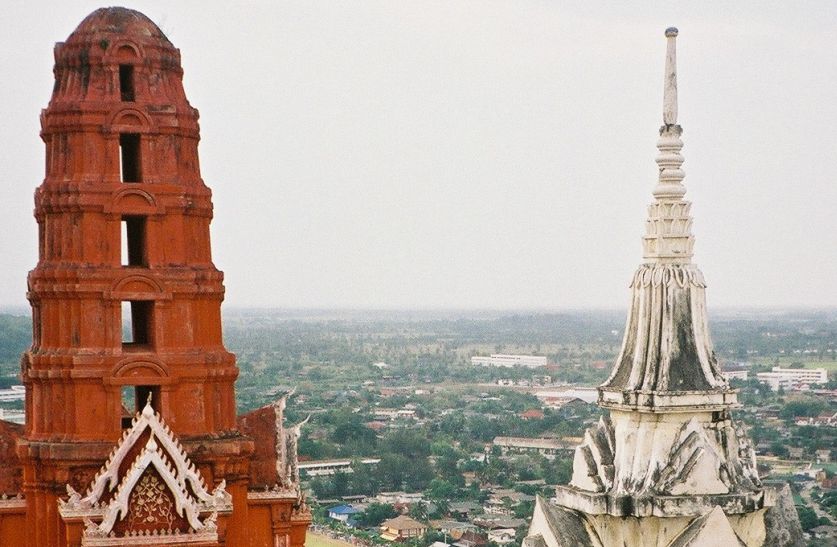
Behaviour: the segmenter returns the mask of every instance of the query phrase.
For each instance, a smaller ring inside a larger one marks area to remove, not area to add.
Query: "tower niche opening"
[[[124,133],[119,136],[120,155],[121,181],[127,183],[137,183],[142,182],[141,157],[140,150],[140,135],[136,133]]]
[[[121,236],[120,240],[121,256],[121,266],[144,267],[148,266],[146,244],[147,240],[146,231],[146,218],[142,216],[123,216],[121,223]]]
[[[122,344],[123,350],[138,349],[151,346],[153,342],[153,301],[147,300],[127,300],[122,302],[121,308],[122,326]]]
[[[134,66],[129,64],[119,64],[119,79],[120,97],[123,102],[135,102],[134,72]]]

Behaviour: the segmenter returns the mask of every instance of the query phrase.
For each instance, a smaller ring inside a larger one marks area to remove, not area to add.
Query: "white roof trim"
[[[151,466],[155,468],[174,499],[176,512],[189,523],[191,533],[199,532],[201,536],[217,534],[215,522],[218,512],[232,512],[232,497],[225,489],[224,480],[210,493],[204,480],[160,415],[154,412],[149,401],[141,412],[133,419],[131,428],[125,432],[105,463],[93,480],[84,497],[67,484],[68,500],[59,500],[59,510],[63,518],[83,518],[87,526],[83,537],[91,540],[84,545],[105,544],[95,542],[113,538],[113,525],[126,517],[129,511],[130,496],[145,471]],[[148,438],[143,448],[123,476],[119,477],[119,470],[128,454],[148,429]],[[134,532],[130,537],[153,537],[172,532],[159,530],[159,534]],[[103,495],[116,489],[115,493],[106,503],[102,501]],[[208,515],[201,520],[201,514]]]

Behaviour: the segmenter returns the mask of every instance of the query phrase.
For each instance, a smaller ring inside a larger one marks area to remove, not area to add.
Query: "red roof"
[[[544,412],[538,409],[531,409],[521,412],[520,417],[524,419],[543,419],[545,415],[544,416]]]

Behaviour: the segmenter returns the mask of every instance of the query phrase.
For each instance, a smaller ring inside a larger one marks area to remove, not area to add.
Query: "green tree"
[[[523,501],[513,507],[513,513],[516,518],[521,518],[526,519],[533,515],[534,507],[534,501]]]
[[[427,492],[428,497],[433,500],[444,500],[451,499],[455,497],[458,489],[455,485],[443,479],[435,478],[430,481]]]
[[[374,502],[369,505],[363,512],[359,513],[357,519],[362,525],[370,527],[378,526],[384,521],[396,516],[397,512],[393,506],[389,504],[385,504]]]
[[[808,417],[815,417],[824,411],[827,407],[824,402],[817,400],[808,400],[800,399],[798,400],[792,400],[787,402],[780,411],[779,416],[783,418]]]
[[[341,496],[345,496],[350,494],[349,489],[349,474],[338,470],[332,477],[332,489],[333,495],[340,497]]]
[[[770,452],[777,456],[782,457],[787,457],[789,452],[783,441],[776,441],[771,443],[769,448]]]
[[[374,431],[363,424],[358,422],[358,416],[354,415],[348,420],[337,424],[332,433],[331,437],[331,441],[341,444],[349,442],[374,446],[377,439]]]
[[[7,314],[0,314],[0,361],[5,361],[17,363],[20,358],[22,353],[28,348],[31,343],[32,337],[31,319],[29,317],[15,316]]]
[[[411,459],[425,458],[430,455],[430,446],[425,435],[421,432],[404,428],[391,431],[383,438],[383,449],[389,452],[402,455]]]
[[[435,465],[436,475],[444,479],[453,485],[460,486],[464,486],[464,479],[458,468],[458,463],[465,455],[449,443],[436,441],[431,446],[431,451],[435,459]]]
[[[549,484],[567,484],[570,480],[572,476],[572,459],[557,457],[551,461],[545,459],[542,465],[542,471],[544,480]]]
[[[797,509],[801,526],[804,532],[819,525],[819,520],[814,510],[809,507],[801,504]]]
[[[349,475],[348,487],[352,494],[376,495],[380,488],[377,472],[369,468],[355,459],[352,463],[352,469],[355,471]]]
[[[417,502],[410,505],[409,516],[416,520],[423,522],[426,522],[428,517],[427,504],[423,502]]]
[[[382,456],[381,460],[377,466],[377,473],[379,480],[380,487],[385,490],[399,490],[404,487],[405,477],[405,469],[410,465],[410,461],[405,457],[399,454],[393,454],[389,453]]]

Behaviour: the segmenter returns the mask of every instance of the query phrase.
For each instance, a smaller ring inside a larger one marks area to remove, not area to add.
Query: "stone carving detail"
[[[260,500],[277,499],[286,499],[296,500],[299,496],[299,491],[295,488],[285,487],[275,483],[272,487],[265,486],[263,490],[254,490],[248,492],[248,499]]]
[[[127,430],[83,496],[67,484],[67,500],[59,500],[59,510],[63,518],[82,516],[86,524],[82,545],[112,545],[106,541],[119,539],[114,530],[116,523],[125,520],[126,537],[150,536],[155,537],[171,534],[193,533],[196,542],[217,539],[217,512],[231,512],[232,500],[223,480],[214,490],[209,491],[202,477],[166,424],[152,408],[149,400],[145,407],[133,420],[131,429]],[[125,458],[136,451],[136,444],[145,438],[145,444],[126,468]],[[178,517],[185,520],[189,528],[182,530],[174,526]],[[143,544],[154,544],[145,540]],[[159,545],[168,544],[160,540]]]
[[[724,459],[707,435],[702,424],[693,418],[682,427],[674,444],[668,461],[659,473],[651,489],[656,493],[671,495],[677,495],[687,493],[729,493],[729,475],[722,467]]]
[[[293,507],[291,517],[292,520],[299,520],[310,521],[312,517],[312,513],[310,508],[307,504],[305,493],[300,491],[297,501]]]
[[[575,452],[571,485],[581,489],[593,492],[604,492],[610,489],[613,484],[614,476],[614,447],[615,443],[613,426],[608,416],[602,416],[596,426],[592,427],[585,432],[583,443],[576,448]]]
[[[295,393],[296,387],[281,396],[274,404],[275,410],[276,448],[277,459],[276,464],[277,476],[281,485],[299,492],[299,483],[300,479],[298,465],[298,441],[301,436],[301,429],[310,419],[310,415],[303,421],[287,430],[284,425],[284,412],[287,405],[287,400]]]
[[[10,509],[24,507],[26,506],[26,500],[22,493],[18,493],[11,496],[5,493],[0,494],[0,509]]]
[[[285,430],[284,427],[284,412],[287,405],[287,401],[295,392],[296,388],[293,388],[283,395],[274,403],[275,409],[276,445],[276,452],[278,456],[276,464],[276,470],[278,479],[284,482],[287,478],[288,454]]]
[[[589,428],[585,433],[583,443],[576,448],[571,486],[581,490],[597,493],[616,492],[641,496],[693,494],[724,494],[734,491],[756,491],[761,484],[756,470],[754,451],[742,428],[725,419],[717,428],[712,424],[705,425],[693,417],[681,427],[669,450],[659,451],[666,456],[661,460],[649,459],[646,467],[640,468],[635,464],[644,460],[635,458],[631,473],[621,476],[619,484],[615,484],[615,429],[608,416],[603,416],[596,426]]]
[[[733,422],[732,427],[737,443],[737,458],[735,454],[728,460],[740,463],[741,467],[741,471],[738,475],[741,482],[754,489],[761,487],[762,483],[757,470],[756,453],[751,441],[747,435],[741,422]]]
[[[129,519],[129,528],[140,528],[151,525],[160,529],[171,529],[175,519],[174,508],[172,503],[166,493],[166,486],[155,476],[145,473],[137,484],[130,496],[129,505],[132,509]]]
[[[302,426],[309,421],[311,416],[309,414],[306,419],[292,427],[284,433],[286,437],[285,442],[288,457],[286,463],[285,476],[288,483],[298,489],[300,481],[298,462],[298,442],[301,435]]]
[[[705,288],[706,284],[702,273],[697,267],[666,264],[645,264],[638,267],[629,288],[634,289],[664,286],[668,288],[677,288],[684,289],[688,287]]]

